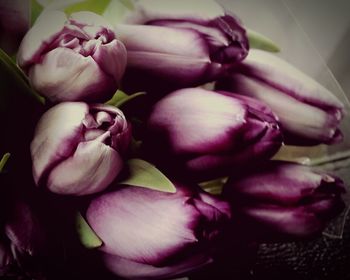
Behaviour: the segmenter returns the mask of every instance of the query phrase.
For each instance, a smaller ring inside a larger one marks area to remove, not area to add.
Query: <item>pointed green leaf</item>
[[[247,30],[247,34],[249,42],[251,48],[255,49],[259,49],[270,52],[278,52],[281,50],[280,49],[277,45],[277,44],[267,37],[255,31],[251,30]]]
[[[64,11],[69,15],[75,12],[84,11],[90,11],[101,15],[103,14],[110,3],[111,0],[87,0],[76,3],[75,3],[65,8]]]
[[[0,173],[3,171],[4,167],[6,164],[10,156],[10,153],[5,153],[7,154],[4,154],[0,162]]]
[[[202,182],[199,184],[201,188],[207,192],[212,194],[217,195],[221,194],[223,187],[223,186],[226,182],[228,178],[229,177],[221,177],[223,178],[218,178],[213,180]]]
[[[103,243],[102,241],[95,233],[88,224],[81,214],[78,211],[76,218],[76,228],[78,235],[79,238],[82,244],[87,248],[91,249],[100,247]]]
[[[127,163],[129,170],[129,176],[118,184],[137,186],[165,192],[175,193],[176,189],[172,182],[160,171],[153,165],[143,160],[139,159],[130,159]]]
[[[147,93],[143,92],[141,92],[135,93],[131,95],[127,95],[127,94],[120,90],[118,90],[110,100],[106,102],[106,104],[111,105],[112,105],[119,108],[126,104],[127,103],[138,97],[143,96]]]

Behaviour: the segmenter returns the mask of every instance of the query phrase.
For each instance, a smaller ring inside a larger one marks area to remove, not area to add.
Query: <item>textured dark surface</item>
[[[333,221],[320,237],[308,242],[287,243],[279,244],[261,244],[258,251],[257,259],[250,272],[250,278],[257,280],[267,279],[271,280],[276,279],[321,280],[346,280],[350,279],[350,217],[349,213],[350,171],[350,159],[329,163],[319,167],[325,170],[330,170],[342,178],[346,183],[348,192],[344,197],[347,206],[342,215]]]

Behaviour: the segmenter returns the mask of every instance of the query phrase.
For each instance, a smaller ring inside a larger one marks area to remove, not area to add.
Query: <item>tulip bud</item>
[[[126,51],[122,42],[118,40],[110,25],[102,17],[90,12],[82,12],[74,13],[67,19],[65,13],[58,11],[45,11],[26,35],[21,44],[18,55],[18,64],[29,76],[32,86],[40,93],[53,102],[68,101],[78,101],[101,102],[108,100],[117,90],[119,81],[124,73],[126,62]]]
[[[128,52],[128,62],[126,76],[122,84],[131,91],[144,90],[151,92],[158,92],[165,89],[177,89],[183,87],[195,86],[215,80],[226,67],[240,61],[246,57],[249,48],[245,30],[234,16],[226,14],[223,8],[214,1],[203,1],[199,7],[197,1],[158,1],[139,1],[134,12],[125,21],[136,25],[119,25],[116,29]]]
[[[224,175],[233,166],[251,163],[269,158],[277,152],[281,145],[282,138],[277,121],[270,109],[260,102],[251,98],[219,92],[213,92],[198,88],[189,88],[176,91],[162,99],[155,105],[148,120],[147,129],[148,134],[145,143],[145,149],[148,157],[171,170],[181,170],[186,177],[192,177],[197,180],[209,180]]]
[[[271,161],[256,169],[236,170],[229,179],[223,190],[224,197],[230,201],[236,215],[235,219],[241,223],[240,228],[247,230],[247,234],[259,239],[264,242],[309,238],[322,231],[330,220],[340,213],[344,206],[340,195],[345,191],[343,183],[338,177],[321,172],[313,171],[310,167],[279,161]]]
[[[329,144],[336,143],[342,140],[342,135],[338,127],[339,123],[343,116],[343,105],[334,95],[321,85],[291,65],[276,56],[269,53],[258,50],[251,50],[248,56],[242,64],[230,70],[217,84],[217,88],[227,90],[256,98],[266,103],[278,117],[285,134],[285,141],[287,144],[300,145],[310,145],[324,143]]]
[[[42,117],[37,126],[34,138],[31,144],[31,152],[33,164],[33,173],[36,184],[45,186],[53,192],[61,194],[69,194],[82,195],[94,193],[105,189],[119,173],[123,165],[122,155],[127,148],[131,138],[131,129],[122,112],[115,107],[101,104],[90,105],[80,102],[63,102],[48,110]]]
[[[220,235],[230,216],[230,209],[227,203],[213,196],[202,191],[196,186],[189,188],[180,184],[175,184],[177,193],[169,193],[143,188],[131,186],[120,186],[115,190],[104,194],[92,200],[87,209],[86,215],[88,223],[103,242],[100,248],[105,254],[106,265],[116,274],[127,278],[150,279],[176,275],[183,272],[192,270],[211,261],[211,248]]]

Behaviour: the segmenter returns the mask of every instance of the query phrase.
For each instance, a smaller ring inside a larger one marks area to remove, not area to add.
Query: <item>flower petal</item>
[[[73,101],[77,100],[92,101],[108,100],[115,91],[117,87],[116,82],[109,76],[105,74],[91,57],[85,57],[77,53],[70,49],[64,48],[56,48],[45,55],[41,63],[35,64],[30,70],[29,75],[34,88],[54,102],[61,101]]]
[[[121,170],[123,166],[123,161],[119,155],[118,152],[101,142],[101,139],[108,137],[110,133],[106,131],[105,135],[102,135],[93,141],[79,143],[77,148],[73,155],[60,163],[52,170],[48,178],[47,187],[53,192],[63,194],[85,195],[95,193],[103,190],[114,180]]]
[[[125,187],[100,196],[92,201],[87,210],[87,220],[90,225],[103,242],[102,250],[111,254],[117,254],[122,257],[138,262],[149,264],[157,265],[161,263],[178,252],[196,243],[197,240],[194,234],[194,229],[199,221],[200,213],[190,204],[186,202],[189,199],[175,194],[166,193],[138,187]]]
[[[124,45],[121,41],[115,39],[107,44],[100,44],[96,49],[92,56],[99,66],[106,74],[111,76],[118,82],[120,81],[124,73],[126,67],[127,59],[127,54],[126,49]]]
[[[176,91],[164,98],[156,104],[152,113],[149,119],[148,127],[156,132],[159,130],[167,135],[167,139],[161,139],[168,141],[172,151],[178,154],[187,153],[208,153],[226,151],[231,149],[240,139],[237,132],[240,131],[246,122],[246,107],[241,101],[223,95],[197,88],[190,88]]]
[[[104,261],[108,269],[117,275],[130,279],[160,279],[178,277],[186,273],[194,271],[208,264],[212,263],[212,259],[208,256],[199,254],[184,258],[181,259],[181,262],[172,265],[159,267],[154,266],[129,260],[115,255],[108,254],[104,254]]]
[[[44,11],[37,20],[35,24],[28,32],[23,39],[18,52],[17,59],[18,63],[21,68],[27,69],[31,64],[39,62],[41,58],[41,56],[49,46],[51,42],[55,40],[60,34],[63,31],[65,23],[67,20],[66,16],[63,12],[59,11],[53,11]]]
[[[61,160],[69,157],[73,153],[82,137],[83,133],[83,121],[88,111],[88,106],[83,103],[79,103],[65,102],[53,107],[44,114],[37,125],[34,138],[30,146],[33,164],[33,173],[35,182],[38,184],[41,178],[55,165]]]

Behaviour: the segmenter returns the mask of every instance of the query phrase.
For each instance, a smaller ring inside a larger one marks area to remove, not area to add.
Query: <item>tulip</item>
[[[247,55],[249,46],[245,30],[233,15],[228,15],[220,5],[214,1],[202,1],[200,7],[196,1],[179,1],[160,0],[156,1],[139,1],[134,12],[125,21],[136,25],[120,24],[115,29],[126,46],[128,53],[128,62],[126,75],[122,85],[128,90],[145,90],[152,92],[194,86],[213,81],[222,73],[227,66],[239,62]]]
[[[320,233],[327,225],[330,220],[340,213],[344,206],[340,195],[345,191],[343,182],[335,176],[319,171],[314,171],[309,167],[291,163],[276,161],[272,161],[256,169],[235,170],[224,187],[223,192],[224,197],[229,200],[236,215],[235,219],[243,224],[240,229],[246,229],[247,233],[264,242],[273,241],[305,239]]]
[[[115,107],[99,104],[90,105],[80,102],[63,102],[53,107],[44,114],[37,125],[34,138],[31,144],[31,151],[33,166],[33,176],[37,185],[45,186],[52,192],[63,194],[85,195],[103,190],[112,182],[122,169],[123,165],[122,155],[127,148],[131,138],[131,129],[122,112]]]
[[[87,209],[86,217],[90,226],[104,243],[99,249],[103,252],[106,266],[118,275],[128,278],[149,279],[168,277],[191,271],[212,261],[211,251],[222,232],[230,216],[230,210],[228,203],[202,191],[196,186],[189,187],[175,182],[176,193],[169,193],[132,186],[121,186],[92,200]]]
[[[257,100],[224,92],[214,92],[198,88],[189,88],[176,91],[162,99],[154,105],[147,123],[147,134],[144,149],[148,157],[170,171],[178,170],[188,178],[192,177],[196,180],[209,180],[224,175],[233,166],[253,163],[269,158],[277,152],[281,145],[282,138],[276,118],[269,108]]]
[[[17,49],[23,37],[29,28],[30,24],[30,0],[2,0],[0,3],[0,48],[11,54],[13,54]]]
[[[122,42],[118,40],[110,25],[101,17],[91,12],[82,12],[74,13],[67,19],[63,12],[50,10],[43,13],[26,35],[21,44],[17,58],[19,66],[28,74],[32,86],[40,93],[52,102],[69,101],[78,101],[101,102],[105,101],[112,97],[118,87],[119,82],[124,72],[126,64],[126,51]]]
[[[337,143],[342,140],[342,135],[338,127],[343,116],[344,106],[334,95],[321,85],[291,65],[274,55],[258,50],[251,50],[248,56],[243,63],[238,66],[231,69],[217,84],[217,88],[227,90],[256,98],[266,103],[278,117],[285,135],[285,141],[288,144],[299,145],[311,145],[323,143],[330,144]]]

